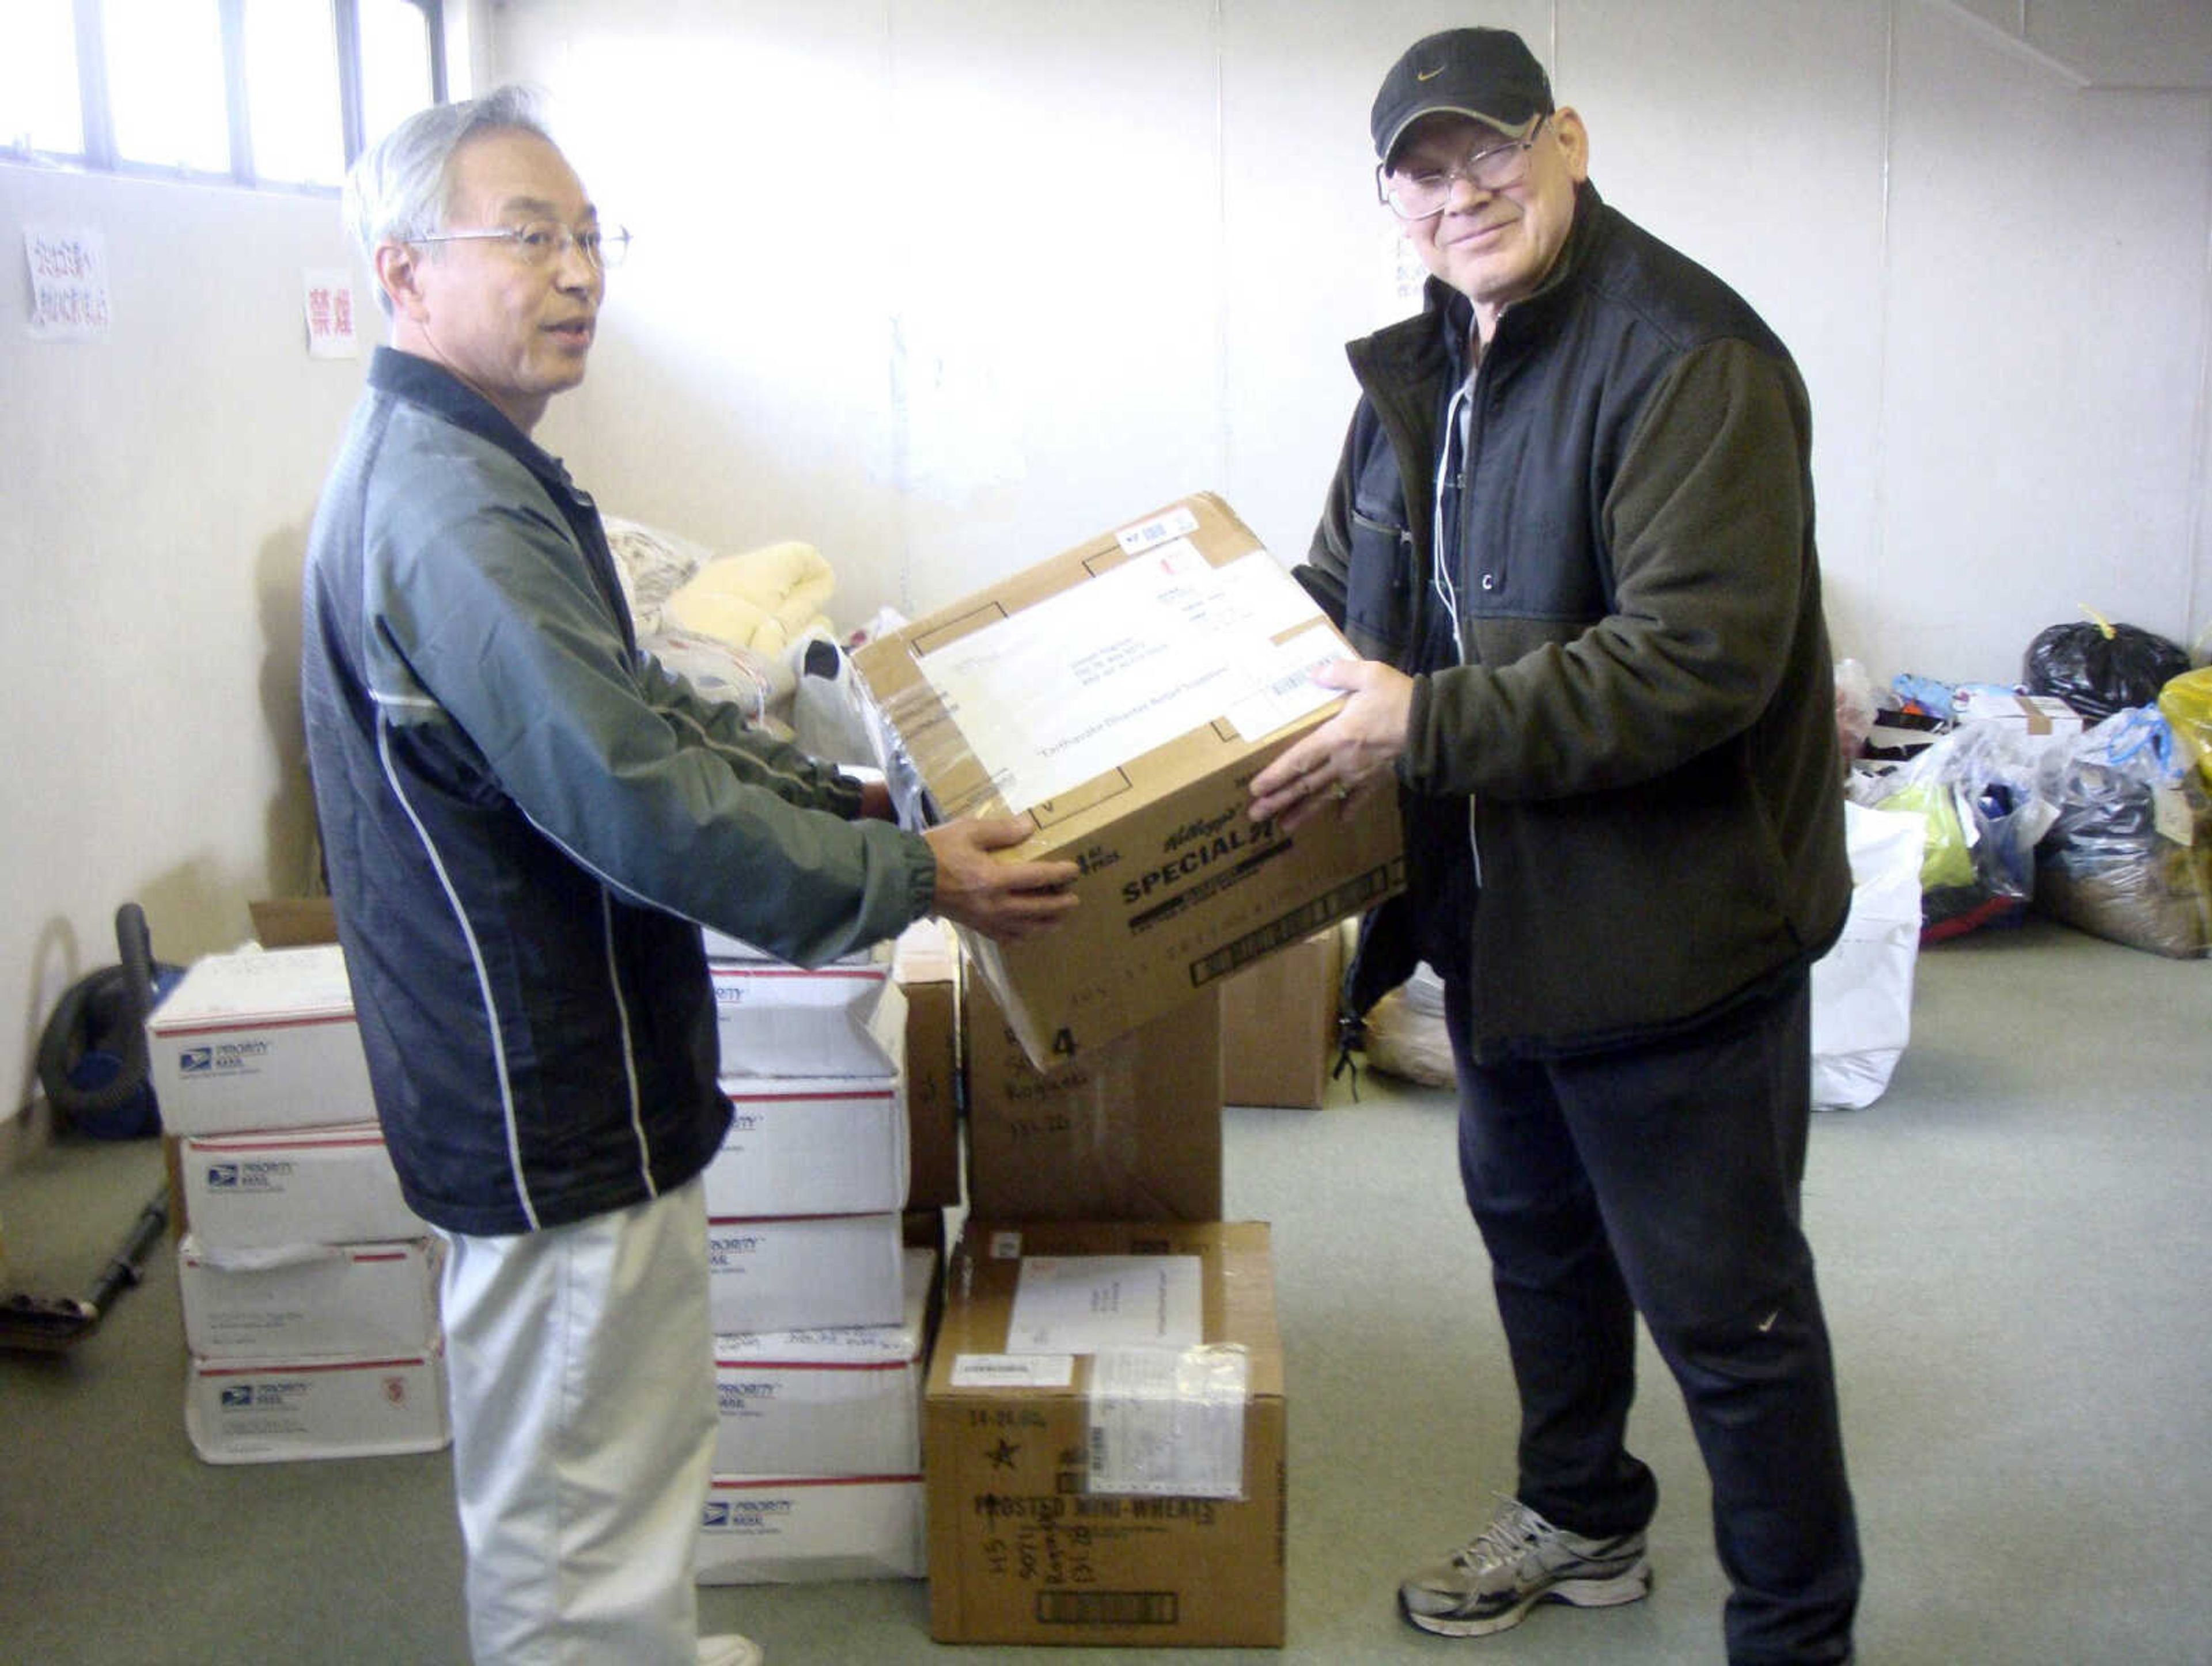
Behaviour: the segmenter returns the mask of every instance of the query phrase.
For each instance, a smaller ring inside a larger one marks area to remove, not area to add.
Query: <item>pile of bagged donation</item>
[[[1842,942],[1814,971],[1815,1100],[1832,1108],[1856,1108],[1879,1096],[1907,1037],[1914,957],[1917,948],[2020,922],[2030,909],[2100,937],[2168,957],[2204,957],[2212,947],[2212,667],[2191,670],[2185,649],[2148,631],[2095,621],[2051,627],[2027,646],[2019,684],[2002,688],[1900,675],[1883,691],[1852,661],[1838,667],[1838,714],[1847,758],[1846,805],[1855,883],[1853,913]]]
[[[2212,953],[2212,666],[2195,669],[2180,645],[2135,627],[2094,621],[2051,627],[2028,645],[2017,685],[1957,684],[1905,674],[1881,688],[1855,660],[1838,665],[1837,716],[1846,761],[1846,826],[1854,881],[1853,905],[1840,940],[1813,971],[1814,1100],[1826,1109],[1860,1109],[1881,1097],[1907,1041],[1917,951],[1974,930],[2018,924],[2031,909],[2101,937],[2161,955],[2186,959]],[[1452,1068],[1434,976],[1425,967],[1407,987],[1384,998],[1367,1023],[1368,1063],[1419,1082],[1449,1084]]]
[[[1268,1647],[1284,1639],[1286,1389],[1267,1222],[1223,1220],[1223,1105],[1321,1106],[1328,1079],[1343,924],[1404,883],[1397,816],[1386,798],[1288,838],[1245,815],[1249,777],[1329,713],[1309,668],[1350,651],[1285,569],[1218,498],[1195,495],[1112,530],[936,613],[848,648],[819,632],[820,566],[800,549],[734,565],[624,525],[623,580],[641,631],[821,756],[880,768],[909,826],[970,813],[1028,814],[1037,831],[1024,853],[1077,861],[1079,909],[1050,937],[1004,947],[924,920],[899,939],[826,967],[793,967],[706,933],[732,1124],[705,1178],[720,1427],[695,1563],[702,1584],[927,1578],[931,1634],[940,1641]],[[210,1463],[251,1463],[434,1451],[449,1442],[437,1304],[440,1239],[405,1209],[376,1124],[342,956],[325,906],[256,910],[259,942],[192,965],[147,1023],[179,1227],[190,1442]]]

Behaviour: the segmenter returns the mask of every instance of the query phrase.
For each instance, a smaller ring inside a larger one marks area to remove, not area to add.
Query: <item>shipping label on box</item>
[[[187,1346],[193,1354],[207,1360],[294,1359],[312,1356],[361,1356],[422,1351],[439,1336],[438,1274],[442,1263],[442,1241],[427,1238],[378,1244],[295,1245],[276,1249],[227,1250],[209,1247],[191,1233],[178,1246],[179,1293]]]
[[[908,1143],[903,1089],[898,1075],[877,1077],[725,1077],[720,1084],[733,1111],[724,1143],[703,1172],[707,1209],[711,1217],[883,1213],[903,1209],[908,1190]]]
[[[373,1122],[331,1127],[242,1135],[192,1136],[176,1142],[178,1180],[191,1231],[204,1246],[217,1249],[252,1249],[302,1244],[378,1241],[422,1236],[429,1228],[406,1206],[380,1128]]]
[[[976,1214],[1005,1219],[1212,1221],[1219,1218],[1222,1203],[1222,1046],[1218,1003],[1211,991],[1045,1072],[1033,1067],[991,991],[978,982],[969,992],[969,1203]]]
[[[1365,910],[1404,884],[1403,858],[1395,799],[1380,794],[1290,833],[1248,816],[1250,781],[1275,755],[1338,710],[1340,697],[1310,682],[1311,668],[1351,652],[1304,591],[1218,499],[1203,494],[1052,560],[864,647],[854,669],[901,813],[911,824],[968,814],[1025,814],[1036,830],[1009,857],[1075,861],[1079,906],[1056,931],[1004,947],[963,933],[975,966],[994,990],[1032,1061],[1041,1066],[1103,1043],[1340,918]]]
[[[313,1359],[279,1362],[191,1361],[186,1393],[185,1421],[191,1442],[202,1459],[215,1463],[269,1462],[431,1451],[447,1445],[451,1435],[441,1358],[434,1348],[423,1354],[384,1359]]]
[[[775,1219],[709,1219],[708,1230],[710,1321],[716,1334],[897,1324],[904,1304],[902,1218],[896,1213]]]
[[[713,1469],[727,1475],[904,1475],[921,1473],[921,1405],[937,1263],[934,1251],[911,1248],[905,1253],[905,1310],[900,1324],[719,1336],[715,1341],[718,1421]]]
[[[711,963],[709,972],[714,995],[723,1076],[877,1076],[899,1069],[906,1016],[903,998],[891,980],[888,962],[805,969],[773,962]]]
[[[971,1220],[951,1266],[925,1404],[932,1636],[939,1641],[1150,1646],[1278,1646],[1284,1639],[1285,1398],[1266,1226],[1256,1223],[997,1223]]]
[[[696,1582],[706,1585],[834,1582],[860,1579],[919,1578],[924,1574],[924,1485],[920,1475],[784,1478],[715,1475],[710,1481],[696,1547]]]
[[[165,1128],[173,1134],[198,1135],[343,1124],[373,1119],[376,1114],[341,950],[334,944],[210,955],[195,964],[149,1018],[146,1025],[151,1077]]]

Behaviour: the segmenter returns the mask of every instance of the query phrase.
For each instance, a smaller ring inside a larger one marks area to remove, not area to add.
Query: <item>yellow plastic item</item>
[[[1882,799],[1879,809],[1917,811],[1926,817],[1926,834],[1921,881],[1923,890],[1971,885],[1975,877],[1972,851],[1957,809],[1955,791],[1945,783],[1915,781]]]
[[[2166,682],[2158,698],[2158,708],[2181,746],[2194,761],[2203,785],[2212,793],[2212,665],[2181,674]]]

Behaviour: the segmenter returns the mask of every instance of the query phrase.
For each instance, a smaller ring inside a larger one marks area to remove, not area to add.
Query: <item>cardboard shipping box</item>
[[[1320,815],[1293,835],[1248,817],[1249,780],[1275,756],[1338,710],[1341,698],[1312,682],[1310,670],[1351,651],[1306,594],[1219,499],[1201,494],[1042,563],[860,649],[854,667],[895,798],[909,826],[970,814],[1024,814],[1036,832],[1009,857],[1074,860],[1080,907],[1056,931],[1004,947],[968,932],[963,939],[1033,1063],[1042,1066],[1097,1046],[1403,886],[1399,818],[1390,794],[1370,796],[1352,815]]]
[[[805,968],[766,960],[711,960],[708,968],[715,1001],[722,1076],[875,1076],[896,1069],[906,1016],[903,999],[890,979],[888,955],[881,960]]]
[[[892,967],[907,1006],[905,1051],[909,1178],[907,1209],[945,1209],[963,1201],[959,1135],[960,1032],[960,960],[957,939],[948,924],[932,917],[915,923],[895,942]]]
[[[702,1173],[710,1217],[881,1213],[902,1209],[908,1190],[908,1142],[902,1077],[723,1077],[719,1086],[732,1107],[732,1121],[721,1147]]]
[[[895,1324],[900,1321],[904,1299],[902,1215],[894,1213],[764,1219],[709,1217],[708,1230],[710,1323],[716,1335],[835,1326]]]
[[[185,1136],[374,1121],[376,1114],[342,951],[328,944],[280,949],[252,948],[205,957],[194,964],[146,1021],[150,1075],[167,1130]]]
[[[1965,687],[1954,691],[1954,712],[1959,724],[1989,722],[1999,724],[2036,743],[2078,738],[2085,728],[2083,718],[2059,697]]]
[[[1279,1646],[1285,1638],[1285,1399],[1267,1226],[1262,1223],[971,1223],[952,1262],[927,1390],[925,1432],[932,1636],[939,1641],[1146,1646]]]
[[[1222,1033],[1218,1000],[1211,990],[1047,1072],[1033,1067],[990,991],[978,981],[970,985],[968,1007],[969,1208],[977,1215],[1004,1220],[1218,1220],[1223,1211]]]
[[[923,1574],[925,1492],[920,1475],[765,1477],[716,1475],[711,1477],[695,1548],[695,1583],[708,1585],[810,1583],[918,1578]]]
[[[373,1121],[329,1127],[230,1135],[187,1136],[169,1142],[178,1214],[204,1246],[223,1249],[271,1248],[300,1244],[396,1239],[422,1236],[428,1228],[406,1205],[380,1126]]]
[[[306,1357],[364,1357],[418,1353],[432,1346],[441,1332],[437,1282],[443,1259],[442,1239],[421,1238],[383,1243],[296,1244],[279,1249],[229,1250],[212,1248],[187,1234],[178,1251],[179,1296],[186,1342],[191,1353],[205,1360],[295,1360]]]
[[[1221,994],[1223,1097],[1226,1105],[1319,1108],[1322,1104],[1333,1059],[1344,943],[1340,930],[1333,926],[1277,956],[1241,972],[1224,983]]]
[[[911,1247],[905,1251],[905,1312],[899,1324],[806,1329],[717,1336],[714,1342],[718,1419],[712,1470],[727,1475],[913,1475],[921,1472],[921,1410],[927,1342],[935,1310],[937,1253]]]
[[[288,1361],[191,1361],[186,1390],[185,1422],[197,1454],[210,1463],[275,1462],[428,1451],[441,1449],[452,1438],[441,1352],[435,1345],[427,1352],[380,1359],[309,1359]]]

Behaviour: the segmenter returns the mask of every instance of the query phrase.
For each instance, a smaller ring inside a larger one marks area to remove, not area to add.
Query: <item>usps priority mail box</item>
[[[902,1215],[896,1211],[869,1215],[756,1219],[709,1219],[708,1230],[710,1321],[716,1335],[898,1323],[904,1304]]]
[[[380,1130],[374,1122],[325,1128],[185,1137],[176,1143],[179,1182],[190,1227],[203,1246],[221,1249],[267,1248],[297,1244],[391,1240],[423,1235],[428,1229],[404,1203]]]
[[[921,1403],[937,1255],[931,1248],[908,1248],[905,1253],[905,1312],[899,1324],[805,1330],[716,1337],[718,1422],[713,1469],[725,1474],[872,1475],[921,1473]]]
[[[439,1336],[438,1274],[442,1263],[442,1241],[434,1238],[349,1245],[299,1244],[268,1249],[210,1249],[189,1233],[178,1247],[179,1292],[187,1346],[194,1354],[208,1360],[286,1359],[319,1356],[359,1357],[422,1352]]]
[[[704,1172],[707,1209],[712,1217],[878,1213],[902,1209],[907,1198],[908,1152],[904,1089],[898,1075],[874,1077],[724,1077],[720,1087],[732,1104],[732,1118],[722,1145]]]
[[[895,1070],[902,1053],[905,1006],[886,957],[878,960],[805,969],[771,961],[712,962],[708,969],[715,1000],[721,1074],[726,1076],[838,1075],[868,1077]]]
[[[451,1431],[440,1349],[379,1359],[311,1359],[281,1361],[192,1360],[186,1387],[185,1427],[197,1453],[210,1463],[239,1463],[397,1454],[440,1450],[449,1442]]]
[[[250,948],[205,957],[193,966],[146,1021],[151,1077],[165,1130],[191,1136],[373,1120],[375,1111],[341,948],[327,944],[283,949]]]
[[[798,1583],[921,1578],[925,1569],[924,1485],[921,1476],[764,1477],[712,1476],[696,1539],[696,1582],[708,1585]]]

